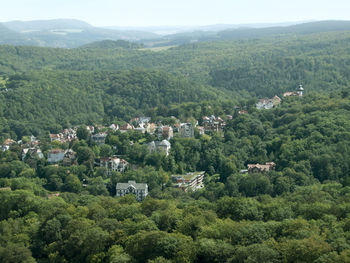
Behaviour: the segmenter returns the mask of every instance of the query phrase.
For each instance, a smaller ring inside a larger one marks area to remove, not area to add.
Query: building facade
[[[128,163],[126,160],[116,157],[109,157],[105,158],[101,158],[100,161],[100,167],[105,167],[109,173],[113,171],[120,172],[125,172],[126,168],[127,170]]]
[[[124,196],[127,194],[132,194],[136,196],[136,200],[139,201],[141,201],[145,199],[148,194],[148,185],[144,183],[137,183],[134,181],[128,181],[128,183],[117,183],[116,188],[116,196],[119,197]]]
[[[194,128],[192,124],[190,123],[182,123],[179,128],[179,136],[183,138],[193,138],[194,136]]]
[[[203,171],[199,172],[195,172],[189,173],[182,175],[172,175],[172,179],[174,183],[174,187],[179,188],[186,192],[190,189],[193,191],[200,188],[204,187],[203,182],[205,172]]]
[[[153,141],[148,144],[148,149],[150,153],[154,152],[155,151],[163,152],[167,157],[169,154],[171,149],[171,145],[169,141],[167,140],[164,140],[160,141]]]
[[[65,151],[62,149],[53,149],[48,152],[48,162],[51,163],[56,163],[62,161],[64,159]]]
[[[267,162],[267,163],[263,165],[264,164],[248,164],[248,173],[265,173],[275,169],[276,164],[273,162]]]

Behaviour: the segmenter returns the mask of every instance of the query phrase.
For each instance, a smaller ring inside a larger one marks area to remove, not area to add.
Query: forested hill
[[[121,47],[109,42],[97,43],[88,48],[66,49],[0,46],[0,262],[46,262],[203,263],[278,263],[350,263],[350,31],[258,39],[205,42],[164,49],[130,48],[128,43]],[[123,125],[133,117],[149,116],[157,131],[143,133],[138,130],[121,131],[107,128],[111,124]],[[148,186],[148,196],[138,202],[133,193],[116,198],[117,184],[132,181]],[[283,98],[275,108],[258,110],[256,104],[258,98],[275,96]],[[182,122],[196,123],[197,119],[198,124],[189,138],[176,131]],[[300,82],[305,88],[303,96],[283,96],[283,91],[294,91]],[[166,149],[154,149],[157,138]]]
[[[83,71],[75,72],[59,71],[29,72],[10,76],[6,81],[6,90],[0,86],[0,108],[1,128],[10,127],[23,135],[39,128],[47,130],[60,130],[56,127],[69,127],[73,125],[96,123],[111,122],[117,120],[128,120],[135,116],[144,114],[157,106],[188,102],[198,102],[208,100],[217,100],[224,97],[223,93],[208,86],[192,83],[185,79],[162,72],[153,70],[133,70],[116,72],[98,71],[91,72]]]
[[[320,21],[318,22],[303,23],[301,24],[288,26],[286,27],[279,27],[257,28],[244,28],[229,30],[222,31],[218,32],[218,38],[222,40],[235,39],[246,39],[248,38],[253,39],[272,36],[277,36],[300,35],[306,35],[310,34],[330,32],[343,31],[350,31],[350,21]]]
[[[0,23],[0,27],[1,35],[0,44],[53,47],[70,48],[78,47],[87,44],[108,39],[115,40],[125,39],[133,41],[142,39],[155,38],[159,35],[149,32],[130,30],[115,30],[104,28],[95,27],[83,21],[71,19],[54,19],[52,20],[17,21],[13,21]]]
[[[303,84],[307,92],[327,92],[343,90],[350,86],[350,32],[330,32],[299,37],[279,38],[272,38],[238,41],[219,41],[185,45],[163,50],[129,48],[115,47],[115,43],[103,42],[89,48],[63,49],[28,47],[0,46],[0,85],[1,115],[6,121],[28,123],[32,126],[43,128],[55,124],[64,125],[86,123],[116,118],[126,120],[136,114],[141,114],[161,105],[179,104],[187,102],[197,102],[205,100],[219,100],[235,103],[241,98],[246,99],[281,95],[286,91],[294,90],[299,83]],[[129,46],[128,42],[122,42],[123,46]]]
[[[323,90],[340,89],[349,85],[349,56],[350,32],[331,32],[299,37],[277,38],[270,38],[240,41],[219,41],[185,45],[155,52],[149,49],[96,48],[60,49],[4,46],[0,46],[0,74],[5,75],[32,70],[69,70],[73,71],[88,70],[119,70],[143,68],[155,69],[178,75],[205,84],[230,90],[240,94],[259,96],[271,96],[292,89],[297,83],[301,82],[308,86],[308,90]]]
[[[82,46],[82,48],[99,49],[109,49],[120,48],[135,49],[144,47],[143,45],[138,43],[126,41],[124,40],[119,40],[115,41],[111,40],[102,40],[104,41],[99,41],[95,42],[85,45]]]

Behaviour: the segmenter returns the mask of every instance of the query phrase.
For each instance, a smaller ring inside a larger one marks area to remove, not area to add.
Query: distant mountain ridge
[[[83,21],[72,19],[57,19],[53,20],[21,21],[15,21],[0,23],[0,44],[52,47],[69,48],[74,48],[87,45],[91,43],[107,40],[123,40],[141,43],[149,47],[153,47],[172,46],[207,41],[249,39],[260,38],[272,36],[301,35],[325,32],[342,31],[350,31],[350,21],[325,21],[301,23],[297,22],[292,22],[273,24],[255,24],[235,25],[223,24],[193,27],[183,27],[179,26],[163,27],[95,27]],[[169,34],[163,34],[167,32],[174,32]]]
[[[125,30],[117,30],[95,27],[83,21],[71,19],[56,19],[54,20],[19,21],[15,21],[0,23],[0,44],[35,46],[50,47],[73,48],[88,44],[93,42],[105,40],[119,40],[138,41],[142,39],[156,38],[160,36],[153,33],[141,31]]]
[[[4,22],[3,25],[9,29],[18,32],[37,30],[42,30],[63,29],[68,29],[66,28],[75,29],[88,29],[93,28],[93,26],[85,22],[80,20],[70,19],[56,19],[52,20],[45,20],[23,21],[16,21]]]
[[[350,31],[350,21],[319,21],[317,22],[312,22],[290,25],[257,28],[247,27],[233,28],[220,31],[203,31],[185,32],[163,36],[161,41],[158,39],[154,40],[145,40],[144,43],[149,46],[169,46],[193,43],[197,42],[223,40],[239,40],[259,38],[275,36],[282,36],[294,34],[297,35],[302,35],[326,32],[343,31]]]

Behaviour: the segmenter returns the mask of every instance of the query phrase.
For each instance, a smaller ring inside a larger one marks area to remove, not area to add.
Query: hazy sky
[[[225,23],[230,24],[255,23],[285,22],[290,21],[316,20],[335,19],[350,20],[350,0],[1,0],[1,21],[20,20],[52,19],[57,18],[71,18],[80,19],[96,26],[140,26],[163,25],[204,25]]]

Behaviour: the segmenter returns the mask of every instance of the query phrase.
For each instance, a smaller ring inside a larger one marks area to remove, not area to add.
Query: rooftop
[[[173,175],[174,177],[178,177],[182,178],[186,180],[192,180],[197,177],[197,176],[202,175],[206,172],[204,171],[200,171],[198,172],[193,172],[182,175],[180,174]]]
[[[148,187],[146,183],[137,183],[134,181],[128,181],[128,183],[118,183],[117,182],[116,189],[126,189],[131,186],[135,188],[136,189],[142,190],[147,188]]]

